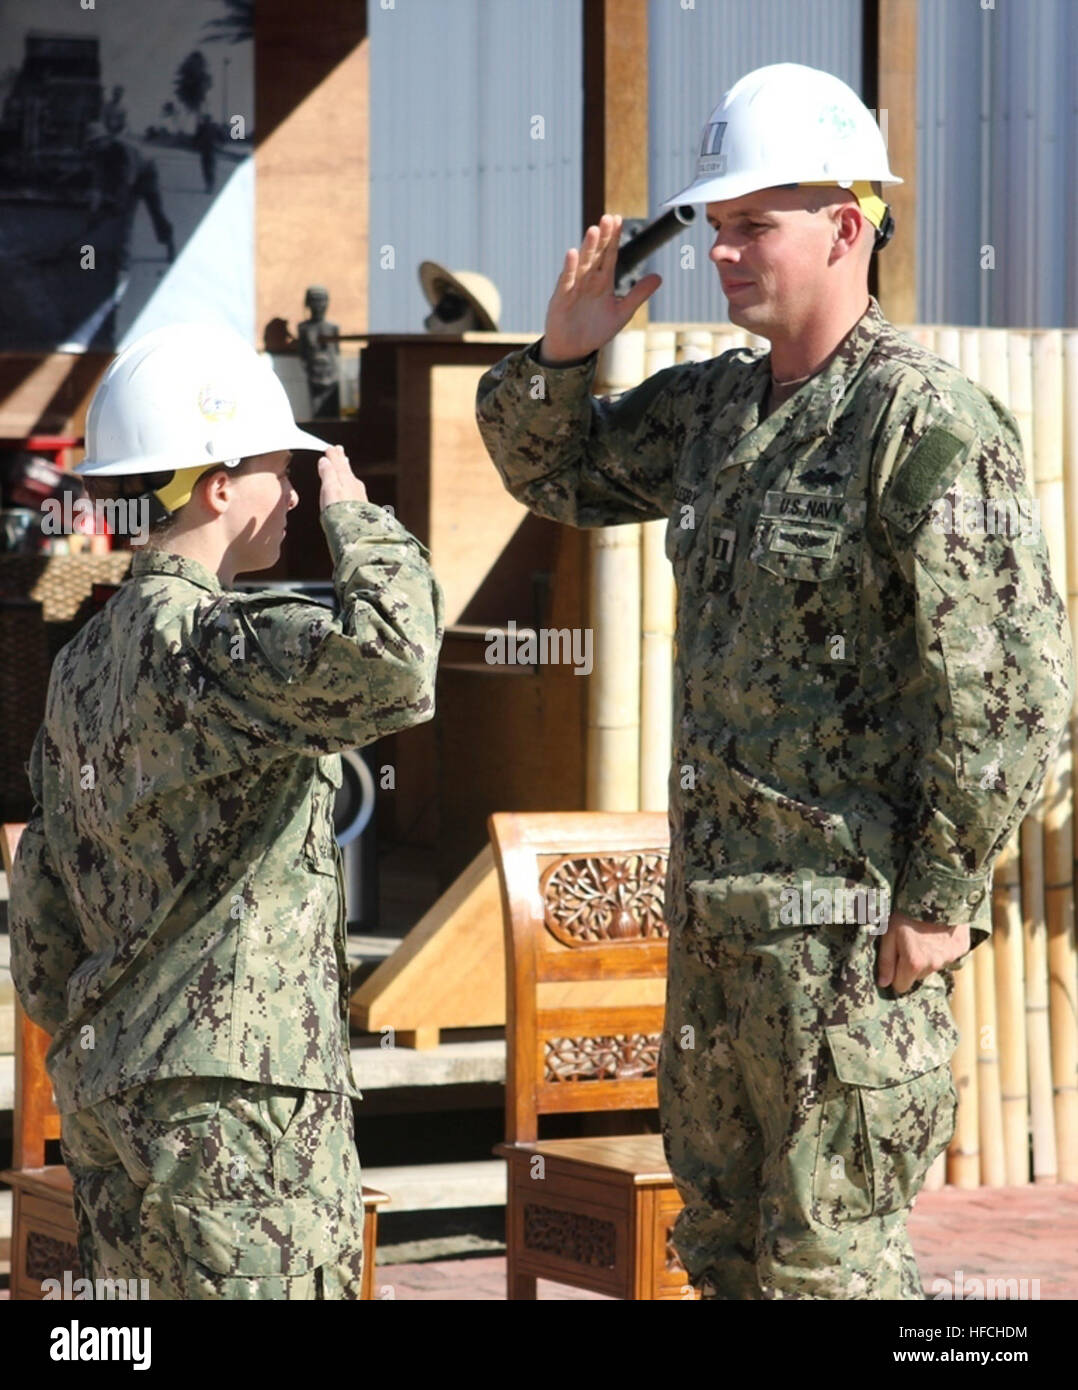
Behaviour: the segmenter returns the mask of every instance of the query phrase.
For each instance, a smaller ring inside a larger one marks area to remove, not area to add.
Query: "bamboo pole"
[[[1003,1186],[1007,1178],[1000,1044],[997,1003],[997,979],[996,940],[993,934],[972,953],[976,990],[978,1105],[982,1186]],[[958,332],[958,366],[966,376],[992,391],[993,383],[1005,396],[1007,385],[1006,333],[998,333],[995,376],[992,363],[982,360],[983,331],[977,328],[960,328]],[[1003,894],[993,894],[993,916],[997,901],[1006,906],[1005,890]]]
[[[935,351],[938,356],[957,368],[961,369],[961,330],[956,327],[945,326],[936,328],[936,338]]]
[[[1023,1185],[1029,1183],[1027,1050],[1023,1004],[1024,994],[1024,970],[1021,887],[1017,837],[1011,836],[997,860],[993,875],[993,933],[1003,1130],[1007,1186]]]
[[[1043,787],[1021,826],[1021,864],[1025,973],[1025,1010],[1028,1060],[1030,1118],[1033,1140],[1033,1182],[1055,1182],[1057,1169],[1056,1162],[1048,998],[1047,930],[1045,915],[1044,830],[1045,800]]]
[[[641,537],[639,523],[594,529],[591,533],[589,595],[590,622],[594,630],[594,663],[589,685],[586,799],[589,810],[634,811],[639,809],[640,767],[641,562]],[[597,375],[596,394],[614,394],[628,389],[644,379],[645,339],[644,330],[625,330],[600,351]]]
[[[683,329],[678,331],[676,341],[676,359],[677,363],[708,360],[716,353],[714,347],[714,336],[709,329]]]
[[[671,762],[675,593],[673,574],[665,552],[666,521],[659,520],[642,524],[642,573],[640,727],[640,770],[639,809],[647,811],[666,811],[668,803],[668,780]],[[675,363],[676,339],[674,331],[652,329],[647,332],[645,371],[648,376]]]
[[[972,953],[976,998],[978,1102],[980,1149],[980,1183],[992,1187],[1004,1186],[1006,1180],[996,1001],[995,966],[995,941],[990,937]]]
[[[645,375],[649,376],[675,363],[677,337],[675,329],[655,326],[650,326],[645,332]]]
[[[974,971],[968,958],[954,973],[954,989],[951,998],[951,1006],[959,1033],[959,1041],[951,1064],[959,1100],[955,1132],[948,1150],[947,1181],[958,1188],[975,1188],[980,1182],[977,1021],[977,1006]]]
[[[1003,329],[979,329],[978,333],[979,383],[1000,401],[1006,404],[1010,397],[1008,342],[1009,332]]]
[[[1053,836],[1053,850],[1058,861],[1057,839],[1062,828],[1059,817],[1050,817],[1050,770],[1021,827],[1026,1020],[1028,1054],[1034,1182],[1055,1182],[1057,1170],[1050,1027],[1048,1013],[1048,931],[1046,915],[1046,854],[1048,835]],[[1065,541],[1058,529],[1063,500],[1058,454],[1061,450],[1061,430],[1054,437],[1049,409],[1042,419],[1035,410],[1034,380],[1034,337],[1027,333],[1011,332],[1009,350],[1011,398],[1023,437],[1032,492],[1039,502],[1041,523],[1046,528],[1051,566],[1065,588]],[[1050,355],[1038,344],[1042,380],[1050,374]],[[1071,876],[1065,869],[1061,876],[1066,881]]]
[[[946,1186],[948,1153],[945,1151],[939,1154],[928,1170],[922,1187],[923,1191],[936,1191],[941,1190]]]
[[[1027,473],[1027,483],[1032,494],[1035,488],[1033,469],[1034,458],[1032,349],[1029,334],[1011,330],[1007,335],[1008,347],[1008,387],[1005,399],[1017,423],[1021,437]]]
[[[714,335],[715,354],[746,346],[747,333],[733,326],[729,326],[717,331]]]
[[[1078,1182],[1078,981],[1074,931],[1074,840],[1069,865],[1072,887],[1069,903],[1049,925],[1049,1002],[1059,1175],[1060,1181]],[[1063,406],[1060,424],[1063,461],[1067,595],[1072,643],[1078,651],[1078,333],[1068,332],[1062,338],[1060,398]],[[1066,801],[1072,836],[1076,828],[1073,812],[1073,759],[1078,740],[1078,705],[1072,708],[1066,751],[1070,776]],[[1063,867],[1053,859],[1053,872]]]
[[[1045,865],[1047,929],[1048,1005],[1057,1177],[1062,1182],[1078,1182],[1078,1021],[1075,1014],[1076,988],[1078,981],[1074,935],[1073,740],[1069,723],[1046,783]]]
[[[980,381],[981,377],[980,348],[980,330],[973,328],[962,328],[960,332],[959,355],[959,366],[964,375],[975,381]]]

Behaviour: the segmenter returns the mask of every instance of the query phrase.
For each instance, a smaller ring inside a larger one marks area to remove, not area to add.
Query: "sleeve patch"
[[[929,429],[897,469],[881,503],[881,515],[907,530],[912,530],[923,520],[931,504],[944,494],[960,470],[970,440],[939,426]]]

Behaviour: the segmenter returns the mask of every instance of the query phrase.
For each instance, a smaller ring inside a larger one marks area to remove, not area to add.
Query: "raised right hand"
[[[623,218],[619,215],[603,214],[598,225],[589,226],[579,251],[572,247],[567,251],[562,272],[548,306],[544,336],[539,350],[541,363],[550,365],[585,357],[611,340],[629,321],[638,308],[662,283],[660,276],[653,273],[643,277],[622,299],[614,296],[614,273]]]
[[[342,445],[331,445],[317,463],[321,480],[320,511],[336,502],[350,500],[368,502],[365,485],[354,475]]]

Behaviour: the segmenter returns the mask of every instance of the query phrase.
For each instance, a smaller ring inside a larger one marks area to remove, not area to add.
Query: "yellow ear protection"
[[[198,478],[208,471],[224,467],[232,468],[238,466],[241,460],[237,459],[221,463],[214,463],[176,470],[168,483],[162,487],[154,490],[154,495],[170,513],[174,513],[189,501]]]
[[[876,229],[875,249],[879,250],[889,242],[895,231],[895,221],[889,207],[873,189],[871,182],[865,181],[855,181],[851,189],[866,217]]]
[[[849,190],[856,198],[863,213],[876,229],[875,242],[875,250],[881,250],[892,238],[895,228],[895,221],[889,207],[874,189],[871,181],[854,181]],[[811,181],[800,186],[836,186],[828,181]]]

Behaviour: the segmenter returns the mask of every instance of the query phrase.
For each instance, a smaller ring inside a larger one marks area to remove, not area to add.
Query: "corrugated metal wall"
[[[919,239],[918,312],[922,321],[1021,327],[1056,327],[1078,325],[1078,242],[1075,214],[1078,203],[1078,4],[1073,0],[996,0],[995,8],[981,9],[981,0],[921,0],[919,16],[919,189],[917,234]],[[994,269],[981,264],[994,257]]]
[[[426,305],[418,285],[417,266],[425,257],[492,276],[502,293],[504,331],[538,333],[565,248],[581,235],[582,0],[397,0],[390,8],[368,0],[371,47],[371,331],[421,331]],[[981,0],[921,0],[919,33],[918,316],[922,321],[1023,326],[1078,324],[1078,0],[996,0],[996,9],[981,9]],[[764,63],[793,60],[830,70],[861,91],[862,0],[735,0],[649,0],[650,210],[691,180],[700,130],[721,93],[742,74]],[[711,241],[702,220],[651,260],[665,281],[652,303],[653,319],[726,322],[726,302],[706,253]],[[981,269],[984,245],[993,247],[995,269]],[[683,265],[685,245],[693,246],[695,266]]]
[[[862,8],[860,0],[696,0],[692,9],[681,9],[680,0],[649,0],[649,96],[651,119],[649,185],[653,211],[692,180],[702,127],[725,90],[748,71],[771,62],[798,62],[830,71],[861,92]],[[650,302],[652,320],[729,322],[715,267],[706,258],[713,240],[700,209],[691,230],[667,245],[647,266],[662,275],[664,283]],[[681,268],[680,247],[692,245],[696,268]]]
[[[428,307],[418,284],[418,265],[425,258],[492,277],[502,296],[502,331],[541,333],[547,303],[567,247],[579,240],[582,211],[582,0],[397,0],[392,9],[368,0],[371,72],[370,330],[376,332],[421,332]],[[386,268],[386,247],[392,248],[394,269]]]

